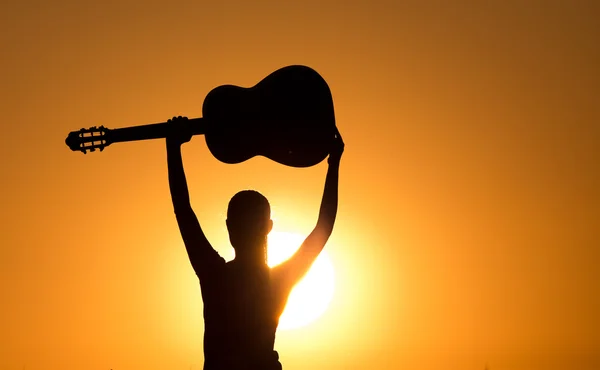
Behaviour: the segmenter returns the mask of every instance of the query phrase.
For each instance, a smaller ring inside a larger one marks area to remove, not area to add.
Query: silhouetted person
[[[226,223],[231,243],[235,251],[235,259],[228,263],[214,250],[204,234],[190,204],[189,195],[182,163],[181,144],[190,140],[191,136],[185,128],[185,117],[174,117],[170,122],[173,128],[166,139],[169,182],[175,214],[192,267],[199,278],[204,307],[204,319],[205,323],[204,344],[204,370],[273,370],[282,369],[274,344],[279,318],[283,311],[292,288],[305,274],[323,248],[332,232],[337,212],[339,163],[345,146],[338,132],[332,138],[323,198],[316,226],[292,257],[276,267],[269,268],[266,259],[267,237],[274,223],[270,218],[270,206],[268,200],[258,192],[250,190],[241,191],[232,197],[228,206]]]

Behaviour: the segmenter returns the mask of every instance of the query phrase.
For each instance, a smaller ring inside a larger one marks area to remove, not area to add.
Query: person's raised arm
[[[344,143],[338,131],[336,130],[330,151],[328,162],[329,167],[326,176],[324,190],[317,222],[315,227],[302,244],[296,253],[287,261],[275,268],[279,272],[275,272],[288,284],[294,284],[303,277],[310,267],[325,245],[333,230],[338,208],[338,187],[339,169],[341,157],[344,150]]]
[[[195,214],[191,207],[186,179],[183,167],[181,151],[181,145],[191,139],[191,134],[187,127],[187,118],[179,116],[168,121],[171,126],[170,131],[166,139],[168,173],[169,185],[175,214],[182,237],[192,266],[198,276],[212,264],[216,262],[215,258],[220,258],[213,249],[202,230]]]

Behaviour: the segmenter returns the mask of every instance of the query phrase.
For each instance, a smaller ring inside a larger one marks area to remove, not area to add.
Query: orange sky
[[[508,369],[515,370],[600,368],[600,196],[600,101],[600,7],[596,1],[376,2],[201,1],[89,2],[61,0],[3,3],[0,13],[2,134],[0,144],[2,171],[0,254],[0,369],[101,370],[202,369],[202,304],[197,283],[180,240],[169,197],[163,140],[116,144],[97,154],[72,153],[63,143],[68,131],[101,124],[112,128],[163,121],[174,115],[200,116],[203,98],[214,86],[229,83],[249,87],[280,66],[303,63],[316,69],[328,82],[333,93],[337,122],[347,144],[341,170],[339,218],[327,249],[336,270],[336,292],[328,312],[309,327],[279,333],[276,344],[285,369],[392,369]],[[231,258],[224,221],[228,198],[244,187],[264,192],[273,206],[276,230],[308,234],[316,219],[327,165],[295,170],[258,157],[239,165],[224,165],[211,156],[201,136],[185,146],[184,157],[192,202],[208,236],[226,258]]]

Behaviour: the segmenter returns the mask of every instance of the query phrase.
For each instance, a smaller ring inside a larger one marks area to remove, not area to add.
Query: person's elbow
[[[173,210],[175,215],[177,219],[184,219],[189,217],[193,215],[193,211],[190,204],[182,202],[183,203],[174,203],[173,206]]]
[[[329,224],[321,225],[317,224],[317,225],[313,231],[310,235],[311,245],[316,246],[316,249],[322,249],[331,235],[333,230],[333,224]]]
[[[335,220],[335,216],[331,217],[325,217],[319,218],[315,227],[314,232],[326,238],[327,238],[332,234],[334,226]]]

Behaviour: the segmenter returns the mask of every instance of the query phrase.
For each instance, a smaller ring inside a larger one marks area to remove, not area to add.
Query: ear
[[[273,220],[271,219],[269,219],[267,226],[267,234],[270,233],[273,227]]]

